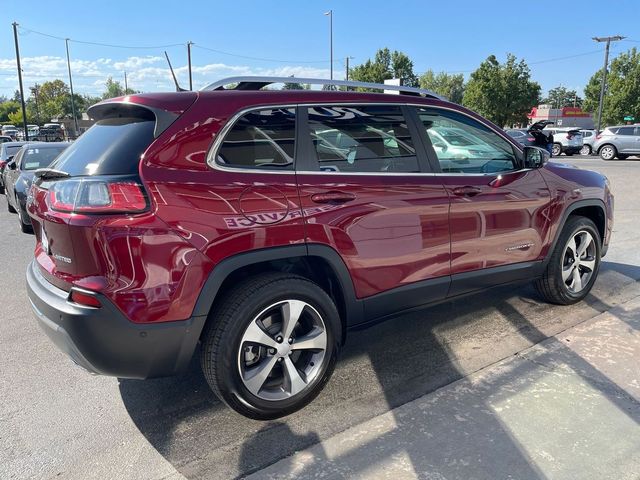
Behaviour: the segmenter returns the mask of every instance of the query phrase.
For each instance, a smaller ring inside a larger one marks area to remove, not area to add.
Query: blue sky
[[[241,74],[272,74],[329,77],[329,19],[322,14],[331,8],[334,13],[334,69],[336,79],[344,76],[344,57],[351,56],[353,66],[373,56],[379,47],[402,50],[409,55],[418,74],[427,70],[470,73],[491,53],[503,60],[508,51],[529,62],[534,80],[540,82],[545,91],[560,84],[581,91],[593,72],[602,65],[604,45],[595,43],[590,37],[621,34],[629,39],[612,45],[612,56],[640,45],[640,0],[602,1],[505,2],[464,0],[443,2],[411,1],[260,1],[232,2],[198,1],[72,1],[58,0],[54,2],[35,2],[28,8],[4,9],[0,26],[0,95],[11,96],[17,85],[11,21],[17,21],[21,26],[19,38],[26,86],[54,78],[67,79],[64,41],[39,35],[35,31],[82,41],[133,46],[183,45],[166,47],[183,87],[187,85],[185,42],[193,41],[194,86],[198,88],[223,77]],[[101,94],[107,75],[122,80],[126,69],[130,87],[144,91],[170,90],[172,86],[161,48],[118,48],[70,42],[75,89],[78,93]],[[236,54],[228,55],[205,48]]]

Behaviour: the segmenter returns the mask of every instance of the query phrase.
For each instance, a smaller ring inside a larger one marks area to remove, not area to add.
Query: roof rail
[[[202,91],[227,90],[259,90],[268,85],[278,83],[295,83],[317,85],[329,85],[392,91],[397,91],[402,94],[418,96],[423,96],[443,100],[447,99],[429,90],[413,87],[381,84],[362,82],[338,80],[308,78],[288,77],[254,76],[239,76],[237,77],[229,77],[210,84],[203,88]],[[233,84],[236,85],[232,88],[228,89],[223,87]]]

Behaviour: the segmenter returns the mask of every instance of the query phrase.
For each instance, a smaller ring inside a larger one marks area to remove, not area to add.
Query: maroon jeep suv
[[[613,198],[606,178],[599,174],[548,161],[547,153],[535,147],[522,147],[489,121],[428,91],[407,87],[302,79],[298,82],[334,85],[334,90],[264,90],[265,86],[290,81],[282,78],[247,77],[226,79],[197,92],[138,94],[101,102],[88,111],[97,122],[49,167],[38,171],[27,202],[36,237],[35,258],[27,270],[29,298],[38,321],[55,344],[81,366],[93,373],[140,379],[178,373],[187,366],[199,345],[203,373],[215,394],[239,413],[260,420],[287,415],[311,401],[329,380],[347,332],[411,310],[509,282],[533,281],[544,299],[555,304],[571,304],[584,298],[593,286],[612,231]]]

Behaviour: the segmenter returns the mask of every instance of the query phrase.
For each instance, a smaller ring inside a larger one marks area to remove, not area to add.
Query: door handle
[[[458,187],[453,189],[453,193],[458,196],[463,196],[472,197],[481,193],[482,191],[480,188],[471,186],[464,186],[462,187]]]
[[[351,193],[339,191],[327,191],[329,192],[316,193],[311,196],[311,200],[316,203],[329,204],[340,204],[355,200],[357,195]]]

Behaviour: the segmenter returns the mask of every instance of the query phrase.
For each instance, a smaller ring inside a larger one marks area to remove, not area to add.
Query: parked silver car
[[[611,126],[606,128],[597,136],[592,149],[597,152],[603,160],[611,160],[615,158],[623,160],[632,155],[640,155],[640,124],[633,125]]]
[[[580,131],[583,137],[583,146],[580,151],[580,155],[586,155],[584,156],[590,155],[594,152],[593,145],[596,139],[596,131],[594,130],[581,129]]]

